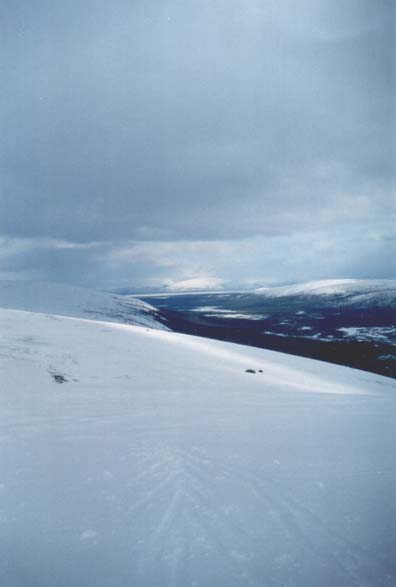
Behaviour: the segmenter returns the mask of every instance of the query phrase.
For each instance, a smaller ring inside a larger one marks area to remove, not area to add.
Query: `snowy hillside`
[[[266,296],[273,297],[282,297],[308,295],[309,296],[341,296],[348,299],[351,303],[381,301],[383,302],[396,301],[396,280],[366,280],[345,279],[341,280],[327,280],[315,281],[288,286],[265,288],[256,289],[256,293]],[[342,302],[345,303],[345,298]]]
[[[291,356],[158,330],[11,310],[0,310],[0,431],[0,584],[4,587],[128,587],[246,586],[297,587],[395,587],[396,481],[395,464],[396,396],[395,382],[384,377]]]
[[[150,305],[135,298],[123,296],[72,286],[41,282],[17,281],[0,281],[0,307],[61,315],[133,324],[163,329],[165,328],[160,322],[159,312]]]

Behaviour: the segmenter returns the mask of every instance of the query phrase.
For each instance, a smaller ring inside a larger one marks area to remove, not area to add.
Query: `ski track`
[[[156,471],[173,471],[166,478],[161,480],[149,494],[130,508],[130,512],[152,505],[153,498],[166,503],[157,524],[150,537],[150,551],[155,553],[154,557],[167,561],[171,560],[169,585],[178,585],[177,570],[184,550],[172,548],[175,556],[169,557],[166,548],[177,539],[171,529],[179,516],[186,518],[183,507],[188,511],[187,526],[195,528],[194,536],[200,535],[200,541],[211,551],[220,551],[224,563],[235,576],[246,585],[258,585],[257,580],[246,573],[246,562],[260,543],[264,546],[266,539],[266,532],[256,533],[244,525],[243,516],[229,513],[226,508],[213,508],[211,482],[219,475],[230,483],[240,485],[246,493],[245,499],[254,503],[253,508],[260,512],[265,511],[276,525],[276,529],[292,542],[298,541],[333,570],[337,569],[347,581],[346,585],[363,587],[373,585],[391,587],[396,573],[394,566],[388,568],[389,577],[378,583],[378,573],[387,565],[386,561],[374,560],[370,553],[332,529],[325,521],[294,498],[269,477],[263,478],[247,471],[222,468],[206,459],[198,459],[193,453],[179,452],[177,456],[163,458],[162,465],[157,461],[143,472],[140,478],[144,478]],[[270,578],[266,579],[266,585],[277,584]],[[243,545],[245,552],[234,548]]]

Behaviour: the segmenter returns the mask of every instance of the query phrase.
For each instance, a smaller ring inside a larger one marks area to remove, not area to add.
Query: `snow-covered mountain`
[[[4,587],[87,587],[127,587],[291,586],[296,587],[395,587],[396,475],[395,469],[396,389],[393,379],[278,353],[152,329],[14,310],[2,309],[0,313],[0,554],[0,584]]]
[[[343,303],[371,303],[374,301],[381,303],[388,303],[391,301],[396,301],[396,280],[369,280],[342,279],[338,280],[321,280],[287,286],[262,288],[256,289],[254,293],[270,297],[309,296],[342,296]]]
[[[0,308],[10,308],[59,315],[133,324],[155,328],[164,329],[159,312],[152,306],[133,297],[123,296],[67,285],[42,282],[16,281],[0,281]]]

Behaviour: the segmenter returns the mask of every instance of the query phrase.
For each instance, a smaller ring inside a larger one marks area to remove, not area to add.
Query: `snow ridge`
[[[65,316],[132,324],[159,329],[168,329],[159,320],[159,312],[152,306],[134,297],[124,296],[73,286],[43,282],[17,281],[6,280],[0,282],[0,307]]]

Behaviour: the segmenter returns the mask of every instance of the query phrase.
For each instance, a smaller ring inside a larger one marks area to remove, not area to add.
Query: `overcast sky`
[[[2,64],[1,123],[0,277],[53,280],[102,288],[129,287],[144,291],[150,288],[233,287],[339,277],[396,277],[395,122],[395,2],[391,0],[80,0],[0,0],[1,31],[0,51]]]

